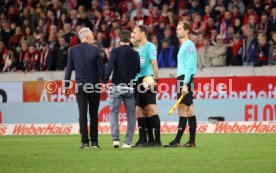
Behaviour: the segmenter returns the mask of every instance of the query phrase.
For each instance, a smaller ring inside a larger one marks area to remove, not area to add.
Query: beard
[[[181,35],[178,35],[177,33],[177,38],[182,39],[182,38],[186,38],[185,34]]]

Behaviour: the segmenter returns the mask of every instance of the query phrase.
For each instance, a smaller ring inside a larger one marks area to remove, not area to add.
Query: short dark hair
[[[183,24],[183,29],[185,30],[189,30],[189,34],[191,31],[191,26],[189,22],[185,21],[180,21],[179,24]]]
[[[140,32],[144,32],[147,37],[148,35],[148,30],[147,26],[143,25],[138,25],[138,26],[140,30]]]
[[[120,42],[129,43],[130,42],[131,34],[128,30],[122,30],[119,35],[120,41]]]

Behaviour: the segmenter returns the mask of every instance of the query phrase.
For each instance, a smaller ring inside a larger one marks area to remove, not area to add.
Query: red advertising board
[[[259,76],[257,77],[217,77],[195,78],[194,93],[194,98],[197,99],[249,99],[268,98],[272,99],[276,98],[276,76],[266,77],[268,76]],[[74,92],[75,90],[74,84],[70,91],[72,93],[67,99],[63,94],[62,81],[36,81],[32,82],[23,82],[23,102],[58,102],[75,101],[76,99]],[[163,78],[159,80],[158,89],[157,100],[176,100],[176,83],[177,83],[175,78]],[[106,100],[108,96],[105,94],[101,94],[101,100]]]

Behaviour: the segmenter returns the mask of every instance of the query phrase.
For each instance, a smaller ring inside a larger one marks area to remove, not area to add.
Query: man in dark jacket
[[[130,42],[131,34],[128,30],[124,30],[119,33],[120,43],[120,47],[115,48],[111,51],[110,58],[106,71],[104,81],[103,83],[107,83],[113,70],[112,85],[110,88],[110,119],[111,131],[113,142],[113,148],[119,148],[120,146],[119,128],[118,119],[119,110],[122,102],[123,101],[126,109],[128,125],[127,129],[126,138],[121,148],[131,148],[131,145],[134,133],[136,123],[135,112],[135,106],[134,89],[131,85],[131,82],[135,79],[136,75],[140,70],[140,58],[138,52],[135,51],[129,46]],[[105,87],[106,89],[109,87]]]
[[[102,60],[99,49],[96,47],[91,45],[94,38],[92,32],[89,28],[85,27],[80,30],[79,35],[81,42],[81,44],[74,46],[69,50],[67,66],[65,77],[65,88],[65,96],[69,94],[69,81],[71,77],[72,70],[75,69],[76,75],[76,83],[77,91],[76,95],[79,111],[79,121],[82,145],[80,147],[84,149],[89,148],[89,142],[87,124],[87,109],[89,104],[90,126],[90,134],[91,146],[94,148],[99,148],[98,139],[98,111],[100,99],[100,81],[103,81],[104,75],[104,68]]]

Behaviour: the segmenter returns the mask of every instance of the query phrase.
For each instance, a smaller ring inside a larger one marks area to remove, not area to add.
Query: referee
[[[137,104],[136,111],[138,115],[139,141],[134,145],[137,147],[143,147],[147,146],[158,147],[162,146],[160,138],[160,119],[157,112],[156,101],[156,91],[152,91],[152,89],[147,90],[141,85],[145,76],[152,76],[154,79],[154,85],[158,83],[158,77],[157,54],[157,50],[154,44],[147,40],[148,30],[146,26],[142,25],[136,25],[133,30],[132,35],[132,41],[135,46],[137,46],[137,50],[139,54],[140,58],[140,64],[141,70],[137,77],[138,78],[137,85],[137,89],[135,93],[136,103]],[[153,137],[153,130],[155,135]],[[146,138],[148,133],[148,139]],[[150,86],[153,88],[155,86]]]
[[[180,103],[178,108],[179,118],[178,130],[175,139],[168,144],[170,145],[165,145],[165,147],[179,147],[181,146],[180,142],[188,121],[190,137],[189,135],[189,141],[184,144],[183,147],[195,147],[196,145],[195,141],[196,129],[197,124],[196,119],[194,112],[193,105],[193,93],[192,89],[193,83],[193,77],[197,70],[197,53],[196,48],[193,42],[189,38],[189,34],[191,30],[190,23],[181,21],[178,24],[176,33],[181,43],[181,47],[180,48],[177,56],[178,60],[177,69],[177,98],[179,98],[182,94],[184,97]]]

